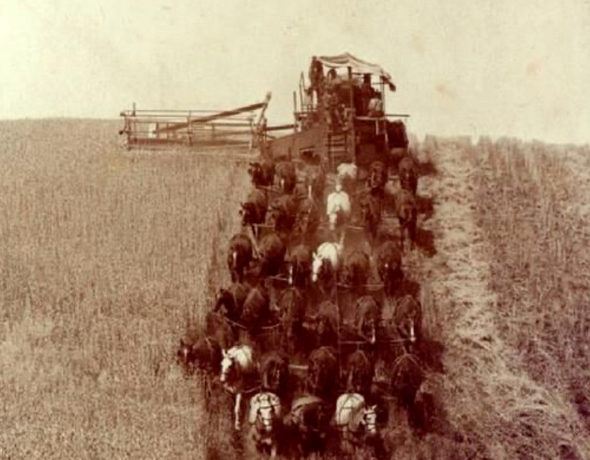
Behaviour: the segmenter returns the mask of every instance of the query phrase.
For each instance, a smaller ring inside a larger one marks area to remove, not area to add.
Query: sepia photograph
[[[590,0],[322,0],[154,0],[130,1],[0,0],[0,460],[64,459],[211,460],[590,460]]]

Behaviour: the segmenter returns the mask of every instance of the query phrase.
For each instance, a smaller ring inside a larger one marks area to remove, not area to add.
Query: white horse
[[[337,399],[335,417],[336,425],[340,432],[344,449],[350,453],[361,443],[363,438],[376,436],[378,434],[377,425],[377,405],[367,405],[363,396],[357,393],[344,393]]]
[[[349,195],[343,189],[341,183],[337,183],[334,192],[328,195],[326,211],[328,218],[330,232],[335,232],[339,233],[338,240],[342,245],[344,237],[344,226],[349,221],[351,214],[351,203]]]
[[[269,392],[262,392],[257,394],[251,399],[248,420],[250,424],[250,435],[255,444],[256,448],[260,453],[264,447],[270,448],[270,458],[275,458],[278,450],[278,436],[280,428],[282,409],[280,399],[276,394]]]
[[[334,276],[335,276],[339,267],[342,251],[342,244],[331,242],[323,242],[313,254],[312,269],[312,281],[316,283],[323,265],[326,264],[330,267]]]
[[[247,345],[236,345],[227,351],[222,351],[221,371],[220,380],[224,387],[231,393],[235,395],[234,416],[234,426],[237,431],[241,426],[240,420],[242,395],[246,392],[246,384],[252,381],[257,373],[257,369],[252,348]]]
[[[358,168],[354,163],[340,163],[337,168],[337,180],[344,184],[345,182],[350,181],[354,182],[357,178]]]

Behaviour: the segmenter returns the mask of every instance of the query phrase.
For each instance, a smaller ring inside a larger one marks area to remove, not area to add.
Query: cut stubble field
[[[199,381],[184,378],[173,360],[176,347],[188,324],[199,324],[219,286],[229,281],[223,264],[227,241],[239,228],[237,209],[249,186],[244,164],[225,156],[200,156],[189,152],[131,153],[117,146],[117,123],[71,120],[0,122],[0,427],[0,458],[138,458],[229,458],[232,453],[229,417],[209,414],[228,402],[221,398],[205,401]],[[421,160],[434,166],[421,180],[418,193],[433,204],[433,216],[421,215],[418,226],[433,240],[432,248],[418,248],[405,262],[410,277],[420,283],[428,336],[442,351],[442,369],[430,369],[426,383],[436,399],[434,431],[421,437],[411,435],[403,420],[395,421],[388,434],[393,459],[590,459],[589,432],[589,285],[590,151],[583,148],[525,144],[512,140],[482,141],[473,146],[468,140],[428,138],[415,148]]]

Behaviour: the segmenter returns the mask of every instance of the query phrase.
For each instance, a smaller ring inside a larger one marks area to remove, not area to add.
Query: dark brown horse
[[[357,350],[348,357],[345,369],[346,392],[351,393],[358,393],[365,397],[369,394],[374,374],[374,369],[373,364],[368,357],[365,352],[361,350]]]
[[[189,336],[181,338],[176,355],[176,360],[178,364],[182,366],[183,370],[188,376],[198,371],[201,371],[212,377],[218,374],[220,370],[220,364],[222,356],[222,349],[218,343],[212,338],[203,335],[194,337]]]
[[[263,187],[269,187],[273,185],[275,173],[275,166],[271,159],[265,158],[260,162],[250,162],[248,172],[251,177],[252,183],[256,188]]]
[[[424,374],[422,364],[417,355],[410,353],[404,353],[398,357],[392,364],[392,371],[390,384],[392,393],[396,396],[401,406],[407,409],[412,409],[416,396],[424,380]]]
[[[240,322],[249,332],[252,336],[256,336],[260,329],[271,322],[272,318],[270,307],[270,299],[268,291],[262,282],[251,289],[245,301]]]
[[[309,168],[306,176],[306,180],[305,184],[310,192],[309,194],[315,201],[319,202],[323,202],[325,188],[326,186],[326,172],[322,166],[315,166]]]
[[[241,204],[242,226],[247,227],[248,226],[252,228],[253,234],[258,234],[254,227],[257,225],[264,224],[265,222],[268,204],[266,196],[263,192],[257,189],[254,189],[249,193],[245,202]]]
[[[292,249],[287,258],[287,265],[288,281],[290,285],[305,288],[309,285],[312,266],[312,253],[310,248],[303,244],[299,244]]]
[[[308,196],[300,201],[298,208],[295,224],[294,232],[297,239],[302,242],[313,242],[320,224],[320,220],[321,212],[318,204],[313,197]]]
[[[289,195],[283,195],[276,198],[272,201],[270,208],[270,223],[278,234],[289,236],[293,230],[296,221],[297,211],[297,204],[293,196]]]
[[[400,183],[401,188],[407,190],[415,196],[417,189],[417,177],[418,177],[416,164],[415,163],[411,156],[404,156],[400,161],[398,167],[398,172]]]
[[[337,345],[339,334],[339,316],[340,316],[338,307],[334,302],[327,300],[320,304],[318,313],[315,319],[316,321],[316,336],[319,346],[337,347]]]
[[[261,386],[263,391],[269,391],[277,395],[284,401],[289,396],[290,388],[290,383],[289,360],[288,356],[283,353],[276,351],[271,351],[264,354],[261,359],[259,367],[260,368]]]
[[[400,249],[399,244],[393,241],[386,241],[380,245],[377,252],[377,271],[384,285],[384,288],[386,295],[391,296],[395,293],[396,288],[403,278],[402,263],[402,255]]]
[[[407,241],[410,249],[412,249],[416,240],[416,232],[417,210],[416,200],[412,194],[406,190],[402,189],[398,191],[396,198],[396,211],[402,232],[402,246],[405,247]]]
[[[237,322],[240,320],[244,303],[250,289],[250,287],[245,284],[236,282],[231,284],[228,288],[220,288],[218,297],[213,311],[219,312],[232,321]]]
[[[230,239],[229,248],[229,252],[227,258],[227,263],[231,274],[232,282],[242,282],[243,280],[245,270],[249,265],[252,260],[253,252],[253,245],[251,240],[246,234],[240,233],[235,235]]]
[[[305,294],[298,288],[293,286],[284,290],[281,294],[278,300],[279,314],[282,330],[283,347],[289,354],[294,355],[301,348],[299,342],[302,337],[303,326],[306,310],[306,299]]]
[[[328,401],[334,400],[337,395],[333,392],[338,382],[338,362],[336,352],[334,348],[325,346],[316,349],[310,355],[308,361],[308,368],[306,380],[306,388],[309,393]]]
[[[260,275],[262,278],[270,276],[274,276],[278,274],[283,264],[286,251],[285,245],[281,239],[276,233],[272,232],[264,236],[261,241],[259,246],[260,258]]]
[[[291,428],[291,436],[297,448],[297,454],[302,458],[306,458],[311,454],[323,454],[326,448],[326,437],[332,413],[327,403],[320,397],[313,395],[303,395],[293,401],[289,417],[289,424]]]
[[[370,258],[367,253],[360,249],[356,249],[347,255],[344,261],[344,266],[342,274],[342,280],[353,292],[358,293],[364,292],[370,272]]]
[[[294,190],[295,186],[297,182],[297,176],[296,169],[294,163],[287,161],[283,161],[277,164],[276,170],[276,174],[278,178],[279,186],[281,193],[288,194],[292,194]]]
[[[377,301],[369,294],[358,299],[355,306],[355,324],[356,332],[363,340],[367,341],[370,345],[374,346],[377,341],[377,332],[381,317],[381,308]]]
[[[371,163],[369,170],[369,174],[367,178],[367,185],[371,191],[382,191],[387,181],[387,168],[382,161],[375,161]]]
[[[220,346],[222,350],[226,350],[235,345],[237,338],[237,333],[224,316],[216,312],[208,312],[205,319],[205,335],[215,341]]]
[[[373,245],[377,238],[377,233],[382,220],[382,218],[384,203],[383,193],[374,192],[367,190],[360,195],[359,199],[359,203],[361,223],[367,236],[369,242]]]
[[[422,308],[420,303],[411,295],[407,294],[396,305],[393,318],[396,329],[400,337],[407,342],[407,349],[410,351],[417,347],[421,340],[422,334]]]

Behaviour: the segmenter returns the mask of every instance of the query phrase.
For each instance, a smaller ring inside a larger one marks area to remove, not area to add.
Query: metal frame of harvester
[[[271,98],[271,93],[267,93],[264,101],[235,109],[218,111],[210,110],[139,110],[134,102],[132,110],[123,110],[120,115],[124,120],[124,128],[118,133],[125,136],[125,144],[128,149],[152,149],[176,147],[211,147],[230,146],[234,148],[244,147],[250,149],[257,147],[257,143],[264,126],[264,115]]]

